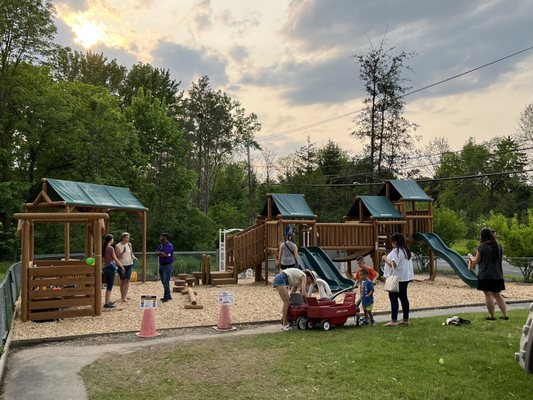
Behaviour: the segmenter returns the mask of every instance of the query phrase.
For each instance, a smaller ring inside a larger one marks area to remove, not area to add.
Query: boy
[[[358,268],[356,272],[354,278],[356,282],[355,288],[361,288],[361,276],[360,278],[361,271],[365,270],[370,281],[375,285],[378,279],[380,278],[378,273],[372,268],[366,265],[365,266],[364,257],[360,256],[356,258]],[[356,307],[360,307],[362,297],[358,297],[360,298],[356,302]],[[361,289],[359,292],[361,293]]]
[[[360,272],[361,282],[361,301],[363,308],[364,312],[365,320],[362,324],[368,325],[369,323],[374,326],[375,322],[373,317],[372,310],[374,302],[373,294],[374,292],[374,284],[370,281],[368,277],[368,273],[366,269],[362,269]]]

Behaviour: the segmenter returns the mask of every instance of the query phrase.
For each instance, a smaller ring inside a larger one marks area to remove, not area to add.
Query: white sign
[[[234,301],[233,296],[233,292],[229,291],[225,291],[223,292],[219,292],[219,304],[224,305],[233,305]]]
[[[140,308],[143,309],[156,308],[157,304],[157,295],[147,295],[141,294],[140,301]]]

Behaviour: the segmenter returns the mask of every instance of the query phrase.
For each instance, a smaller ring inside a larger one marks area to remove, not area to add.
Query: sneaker
[[[289,331],[291,327],[290,324],[288,324],[282,327],[283,332],[284,331]]]
[[[509,320],[509,317],[507,316],[500,316],[499,319],[504,320]]]
[[[372,325],[370,326],[376,326],[376,323],[373,319],[370,324]]]
[[[162,303],[165,303],[171,300],[172,299],[162,298],[160,299]]]
[[[362,323],[362,325],[368,325],[371,323],[367,320],[363,320]]]
[[[485,319],[488,321],[494,321],[496,320],[495,317],[487,316]]]
[[[111,303],[107,303],[106,305],[105,303],[103,307],[105,308],[109,308],[107,309],[111,308],[115,308],[115,305]]]

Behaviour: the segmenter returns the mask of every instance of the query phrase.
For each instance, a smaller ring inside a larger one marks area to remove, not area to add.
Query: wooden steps
[[[234,277],[233,272],[229,271],[214,271],[210,273],[210,281],[211,285],[215,286],[220,285],[236,284],[238,282],[237,281]]]

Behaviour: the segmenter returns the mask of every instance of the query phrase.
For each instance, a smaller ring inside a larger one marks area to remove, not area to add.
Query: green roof
[[[146,210],[146,208],[133,194],[128,188],[103,185],[47,178],[46,181],[48,185],[47,193],[52,201],[64,201],[66,205],[82,207],[120,209],[135,210]],[[39,192],[37,192],[30,201],[34,201]],[[42,189],[42,182],[39,189]]]
[[[399,200],[414,201],[431,201],[431,199],[423,190],[414,180],[390,180],[391,188],[390,196],[390,200],[395,201]],[[378,194],[378,195],[382,196],[386,196],[386,186],[383,186]]]
[[[377,219],[401,219],[402,217],[398,210],[394,206],[388,198],[381,196],[359,196],[346,216],[359,219],[360,208],[359,205],[362,201],[363,205],[363,219],[366,219],[370,217]]]
[[[276,193],[271,195],[273,200],[272,211],[273,217],[279,215],[287,219],[314,219],[315,215],[310,208],[302,194],[284,194]],[[266,202],[261,214],[264,216],[268,215],[268,202]]]

